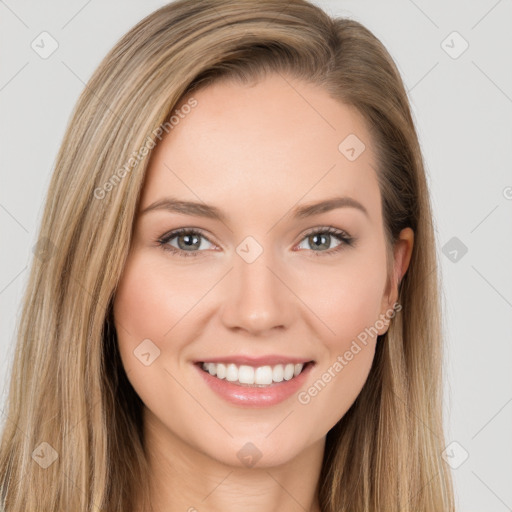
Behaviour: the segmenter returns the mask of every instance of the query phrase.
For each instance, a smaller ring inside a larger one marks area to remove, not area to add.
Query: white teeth
[[[254,383],[262,385],[262,384],[269,385],[273,382],[273,372],[271,366],[262,366],[264,367],[259,367],[255,369],[254,376]]]
[[[224,379],[226,376],[227,370],[225,365],[223,364],[218,364],[217,367],[216,372],[216,376],[220,379]],[[214,364],[212,363],[211,363],[212,365]]]
[[[272,367],[268,365],[255,368],[247,365],[242,365],[215,363],[203,363],[202,368],[213,376],[215,376],[220,379],[225,379],[231,382],[235,382],[240,384],[266,386],[270,385],[274,382],[281,382],[284,380],[290,380],[294,377],[298,376],[302,371],[304,364],[279,364]]]
[[[282,382],[284,377],[284,370],[283,365],[279,364],[274,367],[272,372],[273,374],[273,381],[276,382]]]
[[[228,364],[227,367],[226,376],[226,380],[231,381],[237,381],[238,379],[238,371],[237,367],[233,364]],[[214,365],[216,363],[210,363],[210,365]]]
[[[284,379],[286,380],[290,380],[294,375],[294,365],[292,364],[287,364],[284,368]]]
[[[254,384],[255,382],[254,368],[250,366],[243,365],[239,367],[238,372],[238,381],[243,384]]]

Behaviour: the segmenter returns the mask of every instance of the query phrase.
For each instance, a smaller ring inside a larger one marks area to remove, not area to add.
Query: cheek
[[[155,371],[163,366],[168,355],[180,350],[178,346],[169,351],[165,350],[166,335],[186,312],[182,312],[180,286],[168,281],[162,272],[161,264],[137,252],[130,254],[117,290],[114,302],[114,318],[118,341],[118,347],[125,370],[138,393],[143,395],[145,390],[163,388],[155,379],[161,372]],[[150,366],[145,366],[144,357],[149,358]]]
[[[186,324],[184,318],[199,298],[196,286],[190,273],[169,272],[169,265],[163,266],[162,259],[140,250],[130,254],[117,290],[114,302],[114,319],[118,342],[119,351],[123,366],[130,382],[146,406],[157,411],[160,404],[169,400],[168,394],[174,382],[166,370],[173,372],[173,360],[177,359],[186,345],[187,336],[183,329]]]
[[[162,259],[153,258],[142,253],[131,256],[127,263],[117,291],[114,306],[114,315],[116,322],[119,326],[118,332],[123,343],[137,344],[147,337],[152,340],[159,346],[164,346],[165,340],[170,338],[175,327],[191,309],[201,295],[200,278],[190,273],[174,271],[171,275],[168,266],[162,265]]]
[[[316,369],[314,378],[310,387],[302,390],[298,397],[298,402],[306,407],[313,418],[322,419],[323,424],[330,428],[345,414],[360,393],[367,379],[374,358],[382,297],[386,281],[385,255],[376,247],[375,251],[361,252],[335,266],[323,268],[317,266],[314,272],[315,279],[302,282],[301,297],[308,297],[307,304],[324,326],[317,322],[316,333],[323,333],[320,339],[324,354]]]
[[[149,338],[157,342],[165,331],[166,325],[169,329],[169,323],[172,319],[164,315],[164,304],[163,295],[165,288],[162,279],[158,280],[155,273],[139,259],[133,257],[127,264],[118,288],[114,304],[114,315],[120,342],[133,344],[140,343],[143,339]]]
[[[386,268],[384,255],[380,258],[375,257],[375,253],[367,252],[353,253],[342,262],[331,266],[317,266],[309,272],[310,279],[302,279],[299,295],[306,298],[306,303],[316,316],[325,326],[321,330],[317,328],[318,332],[324,333],[323,340],[325,345],[332,349],[343,350],[350,341],[373,326],[379,318],[386,281]]]

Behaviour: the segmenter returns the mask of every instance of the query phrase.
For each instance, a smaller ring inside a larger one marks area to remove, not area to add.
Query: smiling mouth
[[[273,365],[267,365],[256,367],[245,365],[236,365],[232,363],[210,363],[200,362],[196,363],[203,371],[220,380],[224,380],[235,385],[250,387],[268,387],[292,380],[298,376],[308,367],[314,364],[314,360],[310,362],[294,364],[293,363]]]

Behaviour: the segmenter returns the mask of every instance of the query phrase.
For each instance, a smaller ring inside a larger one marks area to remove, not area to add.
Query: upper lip
[[[209,358],[196,361],[196,363],[231,363],[238,366],[243,365],[247,365],[256,367],[269,365],[270,366],[281,364],[304,364],[310,362],[314,362],[310,359],[306,358],[272,355],[257,357],[237,355],[230,356]]]

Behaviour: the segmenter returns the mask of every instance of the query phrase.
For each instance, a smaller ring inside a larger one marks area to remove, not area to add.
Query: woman
[[[308,1],[178,1],[156,11],[127,33],[105,58],[80,97],[59,153],[43,217],[38,256],[34,261],[22,314],[0,453],[0,478],[5,511],[139,511],[221,510],[403,511],[454,511],[451,477],[443,460],[441,328],[432,215],[422,158],[403,83],[389,54],[372,34],[356,21],[332,18]]]

